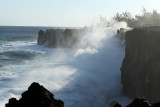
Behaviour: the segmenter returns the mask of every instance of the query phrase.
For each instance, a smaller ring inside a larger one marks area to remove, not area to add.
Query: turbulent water
[[[7,102],[9,98],[13,97],[20,98],[21,93],[25,91],[32,82],[38,82],[55,94],[55,98],[63,100],[65,104],[65,107],[108,107],[111,101],[117,100],[124,104],[130,100],[122,95],[122,87],[120,83],[120,68],[122,61],[124,57],[124,41],[120,40],[116,35],[116,30],[121,27],[127,26],[123,23],[117,23],[113,22],[109,28],[102,24],[97,24],[89,28],[87,33],[83,36],[78,44],[74,49],[62,48],[52,49],[37,45],[37,36],[39,30],[51,29],[47,27],[17,27],[1,26],[0,29],[0,107],[4,107]]]

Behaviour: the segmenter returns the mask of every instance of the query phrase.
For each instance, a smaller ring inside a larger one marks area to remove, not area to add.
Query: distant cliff
[[[37,44],[40,45],[45,45],[46,47],[53,48],[61,47],[64,48],[73,48],[76,44],[80,37],[84,33],[84,29],[49,29],[45,31],[41,30],[39,31],[38,35]]]
[[[125,95],[130,96],[128,97],[135,98],[141,96],[142,96],[146,97],[149,101],[153,102],[157,102],[160,101],[160,30],[148,30],[148,28],[140,29],[135,29],[126,32],[125,41],[126,39],[126,46],[125,53],[126,51],[125,57],[122,64],[121,71],[121,83],[122,83]]]

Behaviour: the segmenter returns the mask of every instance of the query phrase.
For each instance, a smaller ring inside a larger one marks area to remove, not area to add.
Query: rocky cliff
[[[18,100],[14,98],[12,98],[8,101],[10,102],[6,104],[6,107],[64,107],[64,105],[63,101],[59,100],[56,100],[54,97],[54,95],[42,86],[39,84],[34,82],[34,83],[31,84],[31,86],[29,86],[28,90],[23,93],[22,94],[22,98],[21,98]]]
[[[84,29],[49,29],[45,31],[41,30],[39,31],[38,35],[37,44],[40,45],[45,45],[46,47],[53,48],[59,47],[66,48],[73,48],[76,44],[80,37],[81,36],[83,35],[84,31]]]
[[[126,46],[125,53],[126,51],[125,57],[122,64],[121,71],[121,82],[123,86],[124,92],[124,94],[132,98],[136,98],[140,96],[142,96],[146,97],[149,101],[154,102],[159,102],[160,100],[160,30],[148,30],[145,28],[146,29],[141,28],[143,29],[135,29],[126,32],[125,41],[126,39]]]

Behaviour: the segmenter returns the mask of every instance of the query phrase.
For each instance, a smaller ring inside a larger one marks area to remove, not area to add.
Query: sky
[[[152,11],[154,9],[160,12],[160,0],[0,0],[0,25],[11,26],[51,26],[72,27],[80,27],[89,26],[96,22],[96,21],[100,19],[101,15],[102,17],[106,17],[108,19],[114,16],[117,12],[121,13],[127,11],[133,14],[140,14],[144,6],[148,11]]]

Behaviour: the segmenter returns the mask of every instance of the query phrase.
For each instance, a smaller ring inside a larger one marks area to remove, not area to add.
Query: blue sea
[[[112,27],[106,28],[102,25],[98,25],[91,27],[85,35],[83,35],[76,48],[72,49],[68,48],[46,48],[46,47],[37,45],[38,30],[57,29],[57,27],[42,27],[20,26],[0,26],[0,107],[4,107],[10,98],[14,97],[18,99],[21,98],[21,94],[25,91],[32,82],[38,82],[49,90],[54,94],[56,99],[60,99],[64,101],[66,107],[109,107],[109,104],[114,100],[120,101],[125,104],[131,101],[122,94],[122,87],[120,81],[120,69],[122,61],[124,57],[124,42],[116,37],[116,31],[119,26],[123,26],[123,24],[114,24]]]

